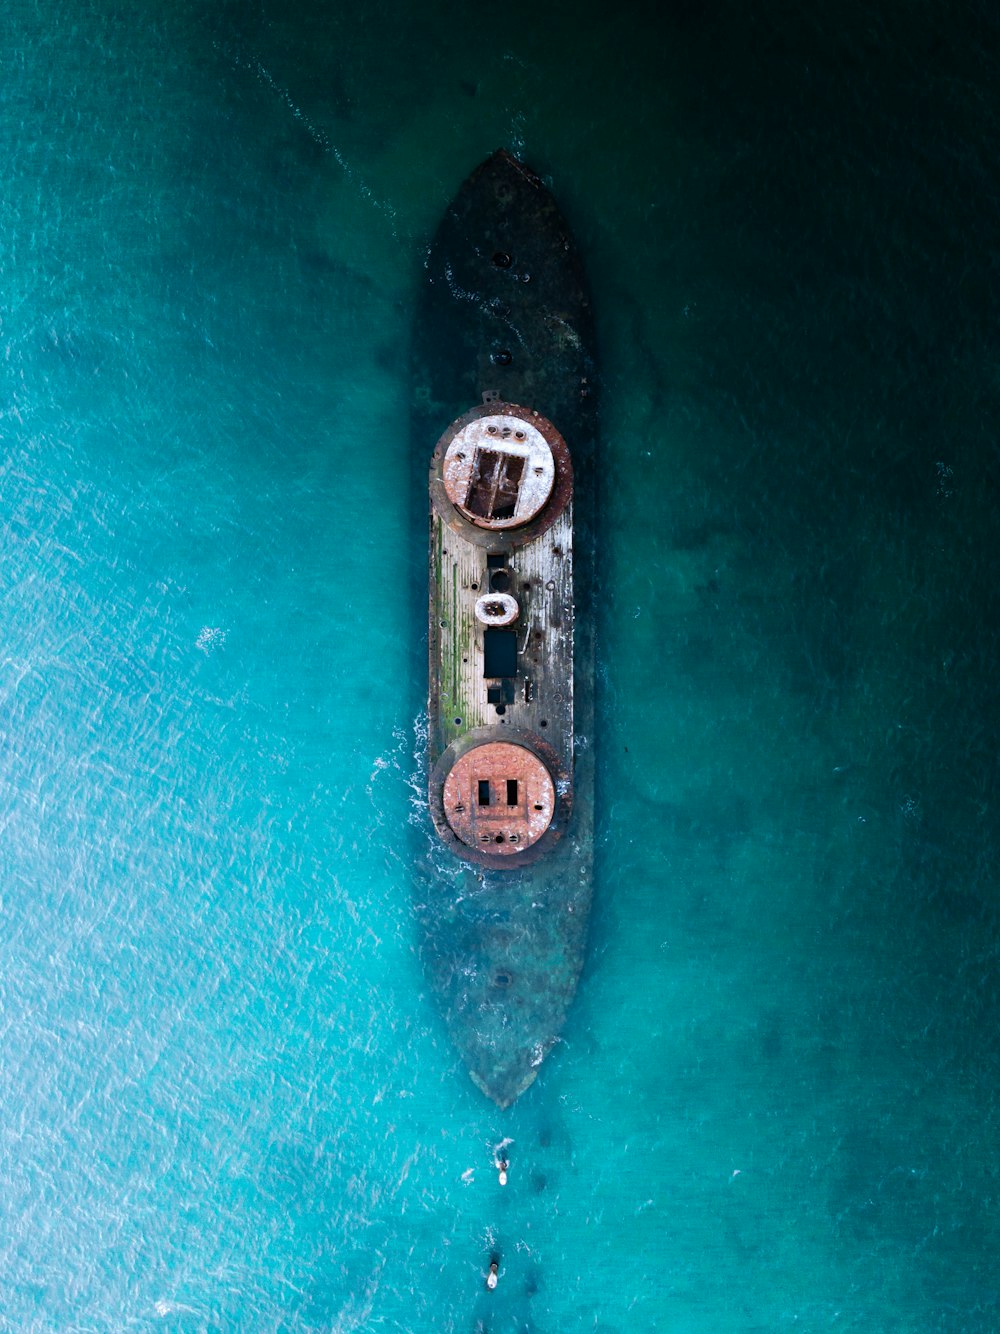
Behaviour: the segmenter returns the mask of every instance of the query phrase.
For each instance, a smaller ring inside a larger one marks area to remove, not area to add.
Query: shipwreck
[[[470,175],[447,210],[427,254],[413,350],[415,450],[430,463],[428,497],[428,806],[433,829],[416,878],[423,957],[449,1032],[477,1087],[505,1107],[527,1088],[562,1032],[583,964],[593,883],[594,777],[594,649],[596,377],[592,310],[575,242],[551,193],[538,176],[507,151],[498,151]]]

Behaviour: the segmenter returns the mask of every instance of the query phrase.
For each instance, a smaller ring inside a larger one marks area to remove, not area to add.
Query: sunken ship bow
[[[417,874],[416,898],[424,960],[449,1032],[476,1085],[503,1108],[529,1086],[564,1025],[583,964],[592,887],[594,781],[593,716],[594,475],[597,422],[593,320],[576,245],[549,189],[508,152],[499,151],[472,173],[445,214],[428,253],[414,341],[414,440],[421,457],[430,460],[428,767],[432,832]]]

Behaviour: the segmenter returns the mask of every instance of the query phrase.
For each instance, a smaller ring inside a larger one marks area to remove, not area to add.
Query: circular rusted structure
[[[552,422],[533,409],[493,398],[455,420],[438,440],[430,467],[431,502],[448,526],[476,545],[489,548],[502,541],[509,550],[546,532],[565,509],[573,494],[573,472],[568,445]]]
[[[472,728],[448,746],[437,759],[429,776],[428,791],[431,814],[436,830],[443,841],[456,855],[482,866],[511,871],[526,866],[547,855],[562,838],[570,822],[574,797],[573,778],[558,751],[539,734],[527,729],[503,726],[504,742],[526,750],[543,764],[554,784],[555,805],[552,819],[543,835],[530,846],[520,845],[522,850],[516,858],[500,853],[503,845],[480,843],[474,846],[466,843],[457,835],[448,818],[445,808],[445,783],[450,772],[465,755],[477,748],[497,741],[498,725]]]
[[[475,746],[459,758],[449,771],[444,781],[443,802],[445,816],[453,832],[468,847],[494,855],[513,856],[535,844],[546,832],[555,814],[556,792],[552,777],[542,760],[526,747],[508,742],[495,741]]]

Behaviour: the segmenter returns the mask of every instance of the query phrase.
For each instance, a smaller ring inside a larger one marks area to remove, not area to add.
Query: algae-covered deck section
[[[432,764],[447,746],[471,729],[493,725],[537,733],[557,751],[568,771],[572,763],[573,705],[573,638],[574,634],[572,512],[571,504],[544,535],[503,555],[512,593],[519,605],[518,620],[503,632],[513,637],[516,674],[510,677],[487,676],[485,645],[487,630],[476,620],[475,603],[490,586],[489,550],[464,541],[434,513],[431,525],[429,660],[433,679],[439,687],[430,697],[431,754]],[[489,703],[490,690],[501,698]]]

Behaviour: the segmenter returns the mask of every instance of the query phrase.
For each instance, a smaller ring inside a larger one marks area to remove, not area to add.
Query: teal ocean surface
[[[726,0],[643,7],[320,4],[10,0],[0,21],[0,264],[0,1331],[331,1331],[750,1334],[836,1329],[878,1334],[985,1334],[1000,1328],[1000,1011],[997,748],[1000,196],[997,15],[987,4],[742,5]],[[421,969],[408,875],[422,798],[423,645],[413,640],[425,583],[411,457],[409,353],[424,252],[444,208],[467,173],[499,145],[520,153],[553,187],[587,259],[604,358],[599,614],[599,850],[590,953],[565,1036],[520,1102],[501,1113],[476,1092],[450,1046]],[[506,1139],[511,1183],[499,1188],[492,1154]],[[482,1283],[491,1250],[502,1255],[498,1288]]]

